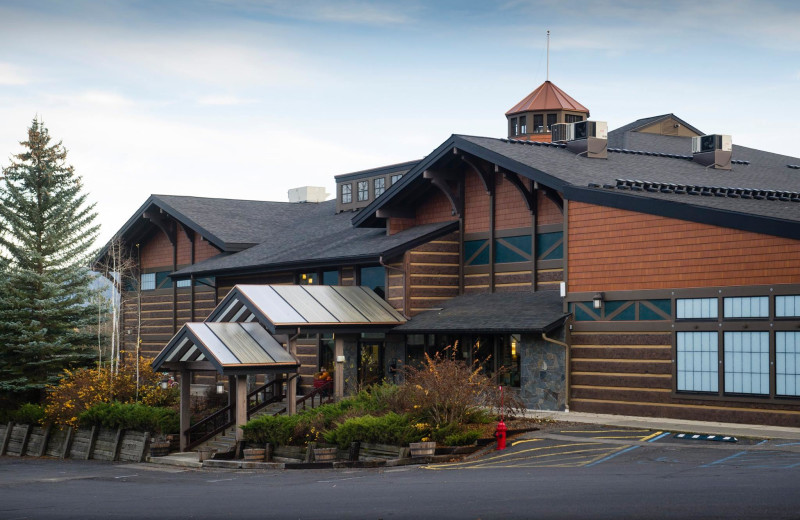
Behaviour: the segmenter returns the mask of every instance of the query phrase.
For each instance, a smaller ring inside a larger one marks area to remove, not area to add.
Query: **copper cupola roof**
[[[566,93],[554,84],[548,80],[542,84],[512,108],[506,112],[506,116],[529,111],[560,110],[565,110],[589,113],[589,110]]]

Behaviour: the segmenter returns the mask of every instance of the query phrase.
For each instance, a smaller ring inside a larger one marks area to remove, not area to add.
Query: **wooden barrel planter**
[[[337,448],[315,448],[314,452],[315,462],[330,462],[336,459],[337,452]]]
[[[150,457],[161,457],[169,455],[170,451],[171,445],[169,441],[152,441],[150,444]]]
[[[409,444],[411,455],[413,457],[433,456],[435,454],[436,446],[436,441],[427,441],[425,442],[415,442]]]
[[[244,460],[248,462],[264,462],[266,450],[263,448],[251,448],[243,450]]]

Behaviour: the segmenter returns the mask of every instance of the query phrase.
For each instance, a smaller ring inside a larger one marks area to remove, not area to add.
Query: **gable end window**
[[[156,273],[141,274],[141,290],[155,290],[156,286]]]
[[[352,202],[352,184],[348,183],[346,184],[342,184],[341,189],[341,201],[344,205]]]
[[[358,186],[357,201],[365,201],[369,199],[369,181],[359,181]]]
[[[380,195],[384,193],[385,189],[385,178],[377,178],[375,179],[374,180],[374,190],[375,198],[379,197]]]
[[[403,174],[396,174],[392,175],[390,180],[391,184],[392,185],[393,185],[402,178]]]

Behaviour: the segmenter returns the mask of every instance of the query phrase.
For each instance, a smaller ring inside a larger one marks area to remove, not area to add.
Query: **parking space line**
[[[702,466],[700,467],[710,467],[714,465],[719,464],[746,454],[748,452],[744,451],[743,451],[724,458]]]
[[[647,442],[651,443],[656,441],[660,439],[669,435],[670,435],[670,432],[665,432],[663,433],[662,433],[656,437],[647,440]]]
[[[640,432],[647,432],[652,431],[649,429],[643,429],[639,430],[635,429],[620,429],[616,430],[612,429],[604,429],[600,430],[561,430],[560,433],[617,433]]]
[[[620,455],[638,448],[640,446],[631,446],[624,449],[618,451],[608,456],[590,463],[585,465],[584,467],[588,467],[599,464]]]

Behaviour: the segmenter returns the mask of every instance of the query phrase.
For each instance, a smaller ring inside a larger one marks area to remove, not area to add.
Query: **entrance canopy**
[[[300,363],[258,323],[206,323],[186,323],[161,352],[152,363],[154,370],[177,370],[181,368],[192,370],[213,370],[224,375],[234,375],[276,372],[283,373],[296,371]]]
[[[357,286],[259,285],[236,285],[208,317],[207,322],[244,322],[259,321],[271,334],[291,332],[300,329],[307,332],[320,331],[376,331],[386,330],[406,322],[405,318],[369,288]]]

